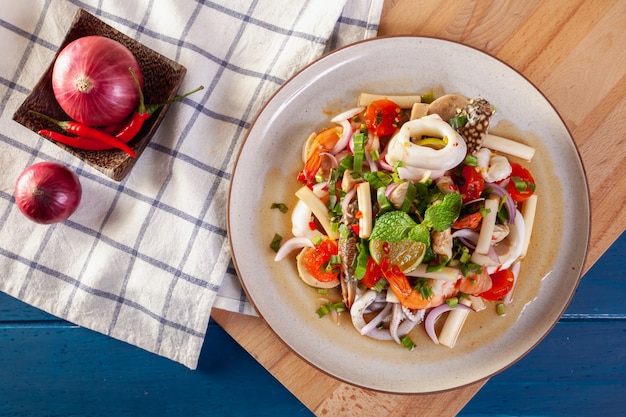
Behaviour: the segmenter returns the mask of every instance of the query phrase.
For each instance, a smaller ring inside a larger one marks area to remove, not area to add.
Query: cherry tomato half
[[[514,275],[512,271],[508,269],[504,269],[494,273],[490,275],[492,280],[492,288],[489,290],[480,294],[481,297],[487,300],[492,301],[496,301],[501,299],[505,297],[512,288],[514,283]]]
[[[515,202],[520,202],[525,200],[533,194],[535,189],[535,182],[531,174],[528,170],[517,163],[511,163],[512,170],[509,182],[507,186],[507,190]]]
[[[464,180],[464,182],[459,188],[462,198],[463,203],[478,199],[485,188],[485,182],[480,172],[475,167],[464,165],[461,174]]]
[[[366,109],[365,118],[367,128],[378,136],[386,136],[394,133],[397,127],[397,119],[401,109],[397,104],[390,100],[386,99],[372,101]]]
[[[368,288],[374,287],[383,276],[382,269],[374,260],[372,257],[369,257],[368,260],[365,273],[363,277],[359,282],[364,286]]]
[[[329,239],[325,239],[317,245],[313,250],[309,250],[303,253],[303,265],[311,275],[321,282],[329,282],[334,280],[337,278],[339,271],[339,267],[337,266],[326,271],[326,267],[332,255],[338,255],[338,247],[336,243]]]

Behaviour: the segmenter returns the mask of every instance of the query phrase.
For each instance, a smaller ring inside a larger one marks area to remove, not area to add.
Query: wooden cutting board
[[[461,0],[444,2],[437,0],[386,0],[384,6],[378,36],[403,35],[432,36],[462,43],[493,55],[516,69],[541,90],[561,115],[573,136],[584,164],[590,189],[592,210],[590,247],[585,265],[586,272],[626,228],[626,181],[622,172],[626,161],[626,141],[623,128],[626,115],[626,1],[608,0],[523,0]],[[457,414],[486,381],[443,393],[420,395],[394,395],[366,390],[339,381],[310,366],[283,344],[262,319],[214,309],[212,317],[257,360],[310,409],[318,416],[358,416],[362,417],[409,416],[452,416]]]

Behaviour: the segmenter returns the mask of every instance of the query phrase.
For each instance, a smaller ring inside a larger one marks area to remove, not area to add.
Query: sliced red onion
[[[515,219],[516,209],[514,201],[505,188],[497,184],[493,183],[486,183],[485,186],[487,188],[491,188],[495,194],[497,194],[501,199],[505,199],[504,204],[505,207],[509,216],[509,222],[514,224]]]
[[[350,109],[343,112],[335,116],[331,119],[331,122],[336,123],[338,123],[342,121],[350,119],[355,116],[362,112],[365,108],[366,107],[357,107]]]
[[[342,213],[347,213],[348,211],[348,206],[354,198],[356,194],[356,187],[355,187],[348,191],[344,197],[341,202]]]
[[[349,120],[345,119],[338,123],[342,126],[342,135],[337,143],[330,152],[334,155],[345,149],[349,142],[352,136],[353,131]]]
[[[460,303],[455,307],[450,307],[446,302],[434,308],[430,311],[426,317],[425,322],[425,329],[428,335],[435,344],[439,344],[438,337],[435,330],[435,324],[441,315],[456,308],[460,308],[468,310],[472,310],[471,308],[465,305]]]
[[[475,249],[476,244],[478,240],[479,233],[473,230],[469,229],[459,229],[452,234],[452,237],[457,239],[467,247],[471,249]]]
[[[394,190],[397,188],[398,185],[399,184],[394,182],[390,184],[385,188],[385,196],[389,199]]]
[[[381,154],[379,159],[377,162],[377,166],[378,164],[379,168],[385,171],[391,172],[393,171],[393,167],[386,162],[384,154],[385,153]]]
[[[482,198],[479,198],[469,201],[463,204],[466,206],[470,205],[474,203],[486,201],[484,197],[480,197]]]
[[[293,237],[284,242],[279,249],[276,254],[274,260],[279,261],[285,258],[289,254],[295,250],[304,248],[305,247],[314,247],[314,245],[310,238],[304,237]]]
[[[321,152],[320,155],[326,157],[330,159],[332,168],[335,169],[337,168],[339,164],[336,157],[332,153],[328,152]]]

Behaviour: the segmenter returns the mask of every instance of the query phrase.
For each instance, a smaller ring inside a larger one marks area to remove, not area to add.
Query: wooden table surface
[[[585,167],[590,190],[592,211],[590,244],[584,270],[588,270],[626,228],[626,181],[621,171],[625,165],[626,153],[625,135],[621,132],[626,111],[626,1],[612,0],[523,0],[463,0],[442,2],[437,0],[386,0],[379,30],[379,36],[400,35],[419,35],[436,37],[459,42],[491,54],[515,68],[543,92],[561,115],[575,140]],[[341,382],[310,366],[284,345],[261,319],[215,309],[211,316],[242,346],[316,415],[398,416],[403,415],[448,416],[457,414],[486,381],[481,381],[459,389],[442,393],[422,395],[394,395],[370,391]]]

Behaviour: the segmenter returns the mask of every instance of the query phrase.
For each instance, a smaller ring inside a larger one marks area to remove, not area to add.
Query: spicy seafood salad
[[[381,340],[392,340],[410,349],[415,347],[408,333],[421,323],[434,343],[453,347],[467,316],[485,308],[494,308],[500,314],[505,314],[520,272],[520,264],[528,248],[537,202],[534,179],[523,163],[533,157],[534,149],[524,144],[488,133],[494,107],[484,98],[471,99],[455,94],[437,94],[432,92],[420,95],[386,96],[362,93],[358,99],[358,106],[333,117],[330,126],[309,136],[303,147],[303,166],[297,177],[302,185],[296,193],[298,201],[291,211],[293,237],[284,239],[277,234],[271,245],[276,252],[275,261],[292,261],[295,253],[299,277],[308,285],[318,288],[321,305],[317,312],[320,317],[349,314],[352,324],[361,335]],[[281,201],[273,205],[285,213],[288,209]],[[439,319],[444,320],[443,326],[434,326]]]

